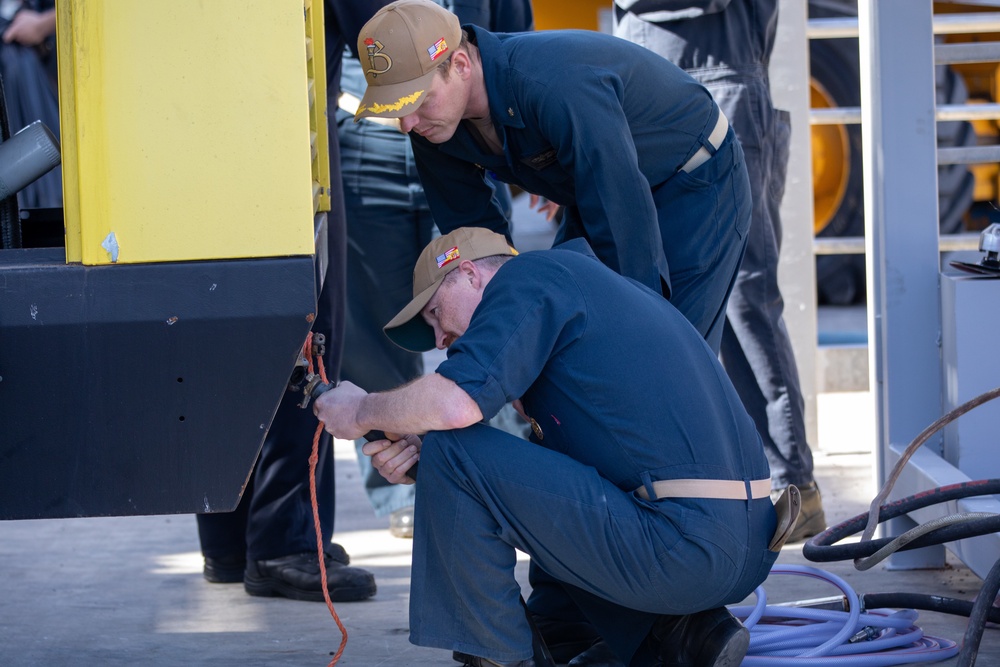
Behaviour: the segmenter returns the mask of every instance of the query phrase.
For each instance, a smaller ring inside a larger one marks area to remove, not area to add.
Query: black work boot
[[[585,651],[582,652],[567,663],[567,667],[627,667],[613,652],[610,647],[603,639],[599,639]]]
[[[244,579],[246,564],[245,554],[241,553],[237,555],[231,555],[216,557],[204,556],[203,576],[209,583],[242,583]],[[342,546],[336,543],[328,543],[324,550],[328,558],[338,563],[345,565],[350,564],[350,558]]]
[[[564,621],[529,613],[529,618],[538,631],[549,651],[553,662],[559,664],[567,663],[577,656],[586,651],[600,638],[591,624],[585,621]]]
[[[250,595],[266,597],[280,596],[297,600],[323,602],[324,598],[319,563],[316,552],[305,552],[268,560],[248,560],[244,577],[244,589]],[[332,602],[343,602],[364,600],[374,595],[376,591],[374,576],[366,570],[348,566],[334,558],[338,555],[329,553],[324,555],[327,574],[327,586]]]
[[[243,583],[246,563],[245,555],[236,556],[204,557],[203,576],[209,583]]]
[[[650,632],[650,637],[658,648],[659,665],[666,667],[739,667],[748,650],[750,637],[749,630],[724,607],[682,616],[660,616]]]
[[[528,660],[505,663],[494,661],[489,659],[454,651],[452,655],[453,660],[460,663],[464,666],[479,667],[557,667],[551,654],[522,597],[520,601],[532,633],[532,642],[533,658]]]

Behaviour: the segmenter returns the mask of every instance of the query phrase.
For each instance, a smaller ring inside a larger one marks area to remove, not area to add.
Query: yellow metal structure
[[[325,42],[323,0],[305,0],[307,74],[309,90],[311,164],[313,180],[314,212],[329,211],[331,206],[328,131],[326,108]]]
[[[561,29],[577,29],[598,30],[599,24],[599,15],[602,10],[609,10],[613,7],[612,0],[533,0],[532,6],[536,30]]]
[[[302,255],[314,253],[312,222],[321,190],[328,191],[328,170],[310,174],[310,163],[326,163],[325,121],[314,116],[310,133],[310,99],[325,106],[325,78],[310,78],[307,52],[323,61],[321,1],[292,0],[174,0],[170,2],[103,0],[60,0],[57,10],[67,261],[89,265]]]
[[[330,195],[323,0],[57,0],[57,30],[66,248],[59,247],[57,209],[24,217],[25,225],[0,225],[0,520],[13,519],[231,511],[236,507],[318,311],[317,294],[329,266],[327,216]],[[48,404],[61,406],[55,419]]]

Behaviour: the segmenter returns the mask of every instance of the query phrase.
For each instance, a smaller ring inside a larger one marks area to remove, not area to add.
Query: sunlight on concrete
[[[198,576],[186,589],[181,600],[175,600],[174,604],[159,606],[156,610],[153,621],[155,633],[164,634],[256,633],[270,630],[274,620],[269,620],[268,610],[266,606],[254,603],[239,590],[238,603],[224,605],[224,613],[220,613],[220,588],[213,586],[204,586]]]
[[[196,551],[182,553],[161,555],[154,558],[156,565],[150,570],[150,574],[174,576],[172,575],[201,574],[203,566],[203,558],[200,552]]]

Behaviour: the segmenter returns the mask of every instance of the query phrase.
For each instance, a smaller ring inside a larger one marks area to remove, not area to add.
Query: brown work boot
[[[827,527],[822,502],[821,494],[815,481],[806,485],[798,486],[801,497],[801,509],[795,526],[786,543],[801,542],[824,531]]]

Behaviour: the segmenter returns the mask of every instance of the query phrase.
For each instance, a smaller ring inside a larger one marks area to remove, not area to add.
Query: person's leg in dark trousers
[[[769,104],[753,106],[755,100],[769,100],[766,79],[751,77],[743,81],[706,82],[707,86],[728,116],[744,148],[753,197],[753,218],[746,252],[729,303],[721,348],[721,359],[747,410],[754,420],[763,441],[771,470],[772,486],[776,493],[793,483],[803,491],[803,513],[792,539],[801,539],[825,530],[825,519],[818,490],[813,477],[813,456],[806,437],[804,407],[797,366],[783,316],[783,300],[778,284],[778,267],[781,239],[780,202],[783,195],[790,134],[787,113],[775,110]]]
[[[237,508],[231,512],[196,515],[201,550],[205,560],[203,574],[210,583],[239,583],[243,581],[246,561],[246,531],[250,500],[253,494],[254,475],[252,471]]]
[[[312,418],[311,410],[303,410],[296,405],[300,397],[287,391],[273,421],[257,462],[254,485],[246,526],[248,560],[268,560],[296,553],[315,552],[316,540],[309,488],[309,458],[317,423],[315,418],[306,419],[304,413]],[[331,541],[334,519],[335,481],[330,436],[325,432],[321,439],[316,474],[317,499],[324,545]]]
[[[297,414],[296,395],[286,393],[265,440],[240,502],[235,511],[196,515],[202,552],[206,559],[205,576],[214,583],[242,583],[247,559],[263,560],[315,550],[315,538],[308,485],[308,457],[311,451],[312,433],[297,443],[294,434],[296,422],[300,423],[299,436],[308,426],[305,421],[300,421]],[[335,491],[332,458],[329,454],[330,442],[321,442],[317,467],[317,494],[319,499],[333,498]],[[331,502],[320,502],[320,522],[325,544],[331,540],[333,523],[333,507]],[[347,564],[346,558],[335,545],[330,550]],[[248,542],[254,546],[248,550]]]

